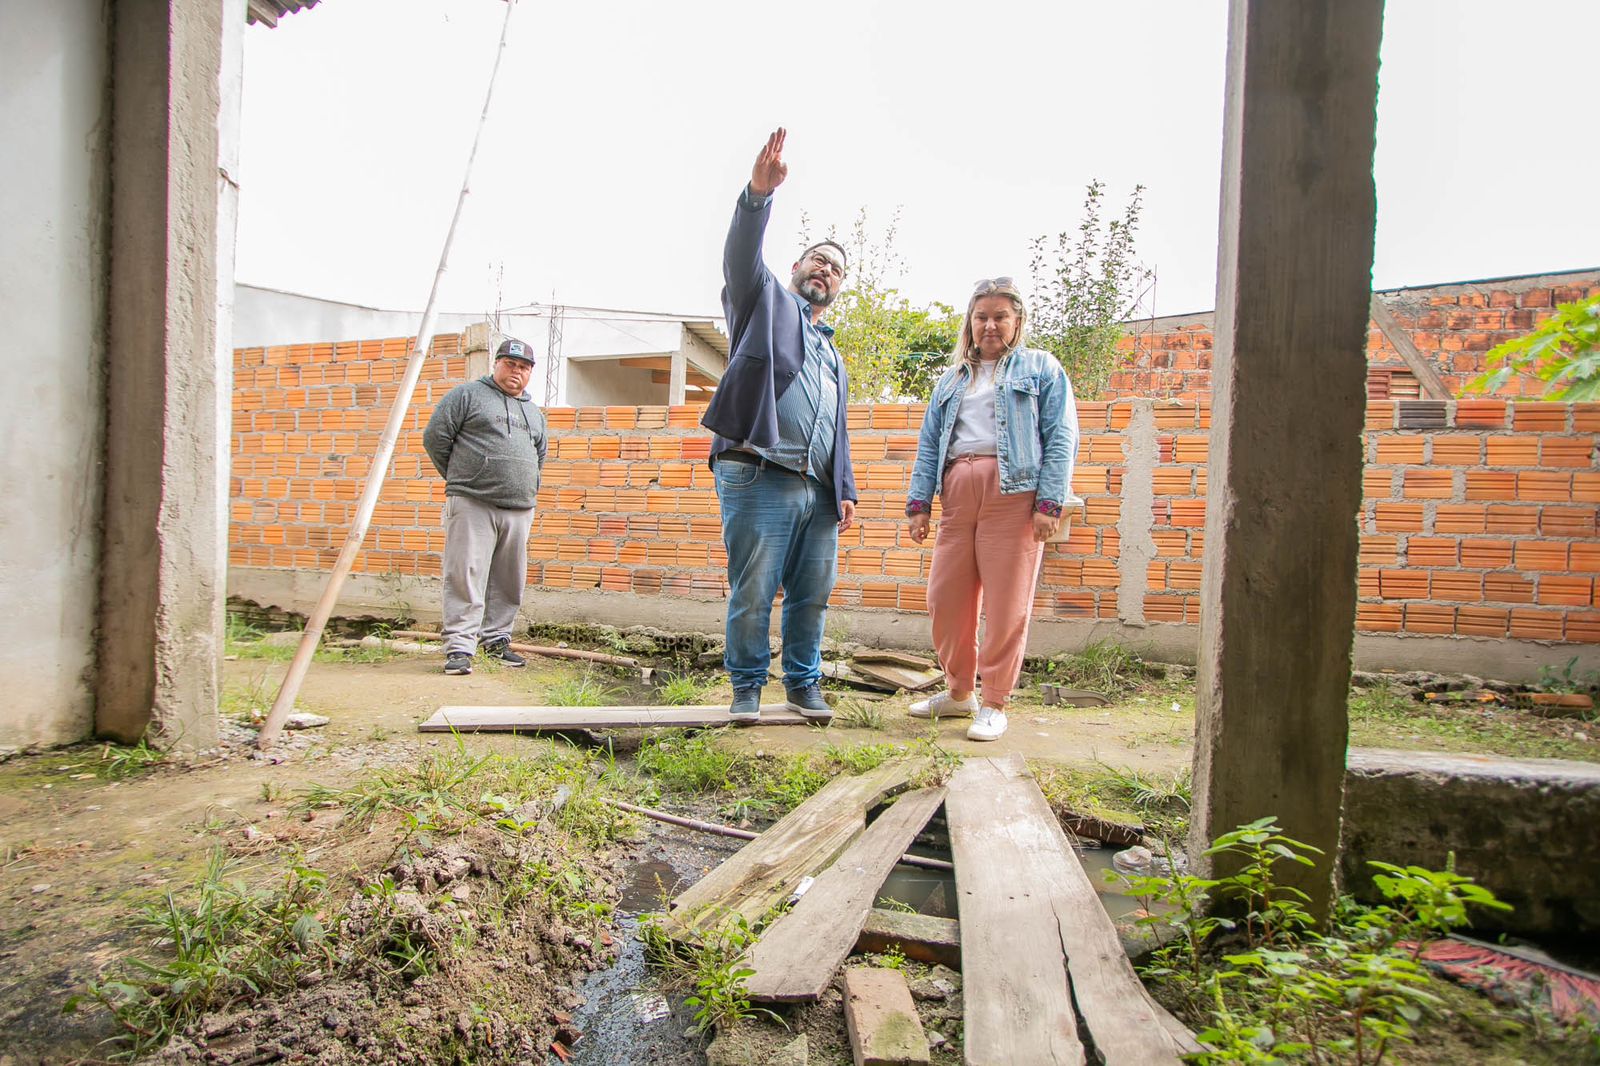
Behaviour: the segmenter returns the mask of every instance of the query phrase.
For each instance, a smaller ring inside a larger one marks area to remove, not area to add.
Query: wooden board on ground
[[[944,674],[936,669],[912,669],[896,663],[855,660],[851,662],[852,671],[866,678],[913,691],[924,690],[942,681]]]
[[[959,922],[953,919],[874,908],[870,912],[858,936],[855,949],[857,953],[880,954],[893,949],[913,960],[941,964],[956,970],[961,969]]]
[[[801,880],[826,868],[865,828],[866,811],[890,795],[903,789],[927,763],[927,759],[898,759],[857,776],[838,776],[672,901],[667,930],[674,939],[691,940],[733,916],[741,916],[753,924],[793,893]]]
[[[1014,1063],[1078,1065],[1085,1061],[1049,885],[1033,875],[1027,851],[1043,834],[1030,824],[1031,812],[1009,785],[988,759],[969,759],[950,781],[946,801],[960,917],[964,1007],[964,1062],[972,1066],[1007,1066]]]
[[[791,910],[765,930],[747,958],[753,973],[746,978],[746,993],[752,1000],[779,1002],[816,1001],[830,984],[836,971],[852,950],[881,887],[898,860],[943,801],[944,788],[926,788],[900,796],[821,874]]]
[[[630,706],[589,707],[492,706],[444,706],[418,727],[421,732],[511,732],[524,733],[584,729],[637,728],[693,728],[731,725],[727,704],[664,707]],[[808,719],[780,704],[762,706],[760,720],[754,725],[804,725]]]
[[[915,670],[937,670],[938,664],[933,660],[901,652],[884,649],[868,649],[854,652],[850,657],[854,662],[891,663]]]
[[[1084,1052],[1075,1032],[1074,1001],[1105,1066],[1141,1066],[1178,1062],[1179,1052],[1124,952],[1114,926],[1048,804],[1018,754],[1002,759],[970,759],[950,782],[946,805],[955,863],[961,921],[966,1020],[966,1063],[1081,1062]]]
[[[896,683],[866,676],[854,671],[846,661],[825,661],[821,664],[820,671],[823,676],[848,683],[858,687],[891,693],[898,691],[900,686]]]

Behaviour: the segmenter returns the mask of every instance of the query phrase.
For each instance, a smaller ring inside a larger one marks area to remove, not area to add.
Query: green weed
[[[167,753],[149,745],[146,739],[142,738],[133,746],[124,746],[108,743],[103,747],[97,772],[101,777],[114,780],[124,779],[152,769],[166,761]]]
[[[158,960],[133,957],[115,977],[89,984],[86,995],[70,998],[66,1009],[73,1010],[87,997],[107,1008],[124,1031],[128,1051],[133,1057],[163,1046],[170,1037],[208,1012],[221,1010],[238,1001],[292,988],[300,971],[328,961],[327,935],[316,913],[325,893],[326,877],[319,871],[296,864],[287,874],[281,891],[254,893],[233,876],[221,849],[213,853],[193,901],[181,902],[171,893],[138,913],[136,926],[161,956]]]
[[[1072,687],[1090,690],[1114,699],[1133,691],[1150,678],[1151,672],[1137,653],[1111,642],[1097,642],[1088,645],[1078,653],[1050,660],[1046,672],[1051,679]]]
[[[620,689],[607,683],[592,671],[587,671],[580,676],[558,682],[549,689],[547,699],[552,706],[567,706],[582,707],[607,706],[620,696]]]
[[[1238,871],[1226,877],[1203,878],[1179,871],[1166,876],[1127,876],[1108,871],[1106,877],[1142,903],[1141,925],[1168,927],[1178,935],[1156,951],[1142,972],[1182,1005],[1182,1012],[1202,1024],[1197,1038],[1210,1049],[1193,1061],[1210,1064],[1283,1062],[1290,1059],[1375,1066],[1398,1045],[1414,1041],[1416,1024],[1438,1003],[1407,939],[1441,934],[1465,924],[1472,907],[1505,908],[1490,892],[1453,873],[1378,864],[1385,873],[1374,883],[1387,902],[1369,908],[1343,898],[1324,932],[1319,932],[1305,906],[1307,895],[1282,880],[1280,864],[1311,865],[1319,850],[1284,835],[1271,818],[1264,818],[1220,836],[1205,854],[1231,857]]]
[[[688,672],[675,672],[665,675],[658,690],[659,697],[666,705],[682,706],[700,703],[707,685]]]
[[[834,719],[837,724],[853,728],[880,730],[884,729],[884,719],[882,709],[874,702],[851,697],[843,697],[834,708]]]

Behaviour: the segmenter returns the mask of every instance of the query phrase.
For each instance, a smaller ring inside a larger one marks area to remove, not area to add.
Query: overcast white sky
[[[1136,182],[1147,186],[1138,258],[1157,269],[1156,314],[1213,307],[1226,9],[1225,0],[986,0],[855,0],[817,7],[714,0],[685,3],[521,0],[442,297],[442,310],[477,312],[541,301],[703,314],[718,309],[721,245],[734,200],[769,129],[787,126],[790,172],[768,229],[768,262],[782,268],[793,260],[802,209],[818,228],[848,224],[863,204],[877,223],[902,209],[898,248],[908,265],[902,290],[915,302],[961,302],[974,277],[1026,273],[1028,238],[1076,226],[1087,181],[1105,180],[1118,208]],[[422,309],[456,198],[505,8],[502,0],[325,0],[317,8],[247,32],[238,280],[385,308]],[[1600,142],[1592,128],[1593,71],[1577,42],[1600,40],[1600,2],[1581,0],[1389,0],[1384,30],[1375,170],[1379,203],[1375,288],[1579,268],[1600,265]]]

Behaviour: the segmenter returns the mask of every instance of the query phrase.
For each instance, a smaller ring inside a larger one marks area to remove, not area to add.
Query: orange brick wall
[[[1434,365],[1452,395],[1459,395],[1466,383],[1484,371],[1487,351],[1529,331],[1551,315],[1553,307],[1600,293],[1600,271],[1586,271],[1573,274],[1389,291],[1381,295],[1420,352]],[[1106,399],[1150,397],[1196,400],[1210,397],[1213,349],[1212,314],[1131,323],[1121,343],[1127,361],[1109,377]],[[1409,372],[1397,351],[1375,323],[1368,326],[1369,394],[1375,399],[1389,398],[1389,371]],[[1520,377],[1509,380],[1499,394],[1508,397],[1539,397],[1545,390],[1543,381]]]
[[[1359,631],[1600,643],[1600,545],[1595,526],[1600,504],[1600,404],[1376,401],[1368,409],[1358,624]],[[726,595],[720,524],[699,406],[551,409],[552,440],[530,546],[529,584],[535,588],[718,600]],[[327,570],[337,555],[397,386],[406,340],[237,351],[230,555],[233,567]],[[1073,484],[1086,503],[1069,542],[1049,547],[1034,608],[1040,618],[1128,621],[1124,581],[1142,581],[1133,620],[1156,625],[1198,623],[1210,403],[1123,401],[1079,404],[1082,439]],[[857,526],[842,538],[834,604],[854,609],[923,612],[930,550],[911,543],[901,515],[922,405],[854,405],[848,417],[860,496]],[[369,575],[438,576],[443,488],[422,450],[421,433],[434,403],[466,373],[458,337],[440,336],[434,346],[356,570]],[[1150,517],[1123,516],[1132,417],[1138,404],[1150,405],[1155,463],[1148,468]],[[1132,557],[1148,559],[1141,574],[1126,573],[1122,532],[1149,538]]]

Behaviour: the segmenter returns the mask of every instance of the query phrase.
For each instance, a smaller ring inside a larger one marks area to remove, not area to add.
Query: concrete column
[[[1292,836],[1325,851],[1317,866],[1286,871],[1323,915],[1329,904],[1338,838],[1347,735],[1347,697],[1355,608],[1366,338],[1375,210],[1372,168],[1382,0],[1231,0],[1225,116],[1211,456],[1204,561],[1192,844],[1196,846],[1240,824],[1270,815]]]
[[[672,353],[670,359],[668,405],[685,404],[687,371],[687,358],[686,353],[681,346],[677,351]],[[686,338],[689,332],[685,329],[683,332]]]
[[[96,731],[127,743],[147,734],[163,746],[207,747],[215,742],[225,593],[227,410],[231,360],[216,328],[219,299],[219,166],[222,156],[224,12],[235,15],[237,5],[197,0],[116,0],[113,7],[112,203],[104,552],[102,561]]]

